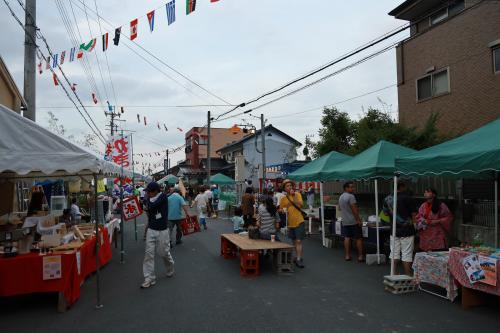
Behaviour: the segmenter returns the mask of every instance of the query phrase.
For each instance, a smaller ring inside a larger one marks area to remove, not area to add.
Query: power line
[[[80,114],[87,124],[92,130],[99,138],[104,144],[104,137],[90,115],[89,115],[75,91],[73,92],[85,112],[95,127],[95,129],[91,126],[87,120],[83,115],[76,104],[70,96],[67,90],[62,83],[56,76],[57,81],[61,82],[61,86],[68,97],[74,104],[77,110]],[[53,55],[47,42],[40,29],[36,25],[37,34],[37,38],[41,39],[44,43],[48,51],[50,56],[53,57]],[[3,0],[12,15],[24,31],[26,31],[25,27],[15,13],[14,13],[7,0]],[[39,46],[34,38],[30,36],[33,43],[44,60],[47,61],[46,57],[45,57],[41,51]],[[17,1],[26,14],[31,17],[32,21],[35,22],[35,21],[31,15],[26,9],[20,0]],[[68,84],[71,88],[71,84],[59,64],[58,63],[58,68]],[[50,71],[55,75],[55,71],[49,66]],[[96,129],[100,136],[96,133]]]
[[[193,105],[119,105],[125,108],[199,108],[227,106],[228,105],[218,104],[197,104]],[[55,109],[62,109],[73,108],[69,106],[41,106],[36,108]],[[99,106],[93,105],[85,105],[85,107],[90,108],[100,107]]]
[[[109,65],[109,61],[107,55],[106,49],[104,53],[105,56],[107,68],[111,86],[113,94],[115,106],[118,103],[115,89],[111,74],[110,66]],[[98,23],[101,36],[103,35],[100,21],[98,11],[97,1],[95,0],[94,1],[94,2],[97,14],[98,14]]]
[[[101,69],[99,58],[97,54],[98,53],[96,49],[95,51],[94,53],[97,64],[97,67],[100,75],[106,98],[107,101],[109,101],[109,97],[107,89],[103,76]],[[88,17],[87,11],[85,9],[84,11],[90,35],[90,38],[92,38],[93,34]],[[86,7],[85,5],[85,7],[84,10]]]
[[[337,75],[347,70],[355,67],[369,60],[390,50],[396,46],[399,42],[390,45],[363,58],[340,69],[334,72],[324,76],[318,79],[300,87],[293,90],[287,93],[257,106],[253,108],[234,115],[222,118],[217,119],[214,121],[220,121],[229,119],[243,115],[249,113],[266,106],[304,90],[324,81],[325,80]]]
[[[409,23],[404,25],[404,26],[396,30],[389,33],[385,33],[382,37],[376,39],[368,43],[361,47],[359,47],[352,51],[310,72],[284,84],[281,86],[265,93],[246,102],[240,104],[234,108],[221,114],[216,117],[216,120],[223,116],[235,111],[237,109],[260,100],[265,97],[271,95],[284,89],[294,84],[312,76],[326,69],[359,53],[384,41],[404,31],[410,27]]]
[[[70,3],[71,8],[75,25],[78,33],[79,39],[78,39],[74,30],[72,26],[72,21],[67,12],[63,0],[55,0],[55,2],[60,14],[71,41],[75,48],[79,46],[79,40],[83,40],[74,11]],[[83,57],[79,62],[89,83],[90,88],[96,95],[99,101],[101,107],[104,109],[101,96],[100,91],[95,80],[91,66],[87,57]]]
[[[196,86],[211,96],[221,101],[227,105],[233,104],[229,102],[205,88],[201,85],[190,78],[185,74],[184,74],[178,70],[161,59],[150,51],[134,41],[130,40],[129,36],[121,35],[129,40],[132,44],[136,46],[156,60],[160,63],[186,80],[192,84]],[[76,0],[84,6],[91,12],[92,12],[99,18],[113,28],[115,26],[90,8],[86,6],[86,4],[80,0]],[[162,6],[155,9],[158,9],[164,7]],[[188,88],[182,86],[186,89]],[[72,1],[74,0],[69,0]]]

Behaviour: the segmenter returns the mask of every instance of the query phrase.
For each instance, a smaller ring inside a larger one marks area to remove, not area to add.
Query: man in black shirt
[[[146,200],[148,211],[148,228],[146,233],[145,250],[145,256],[143,264],[144,283],[141,286],[141,288],[148,288],[156,284],[156,279],[154,266],[155,252],[163,259],[167,270],[166,277],[172,277],[174,273],[174,262],[170,252],[170,239],[168,227],[168,199],[165,193],[161,192],[159,184],[155,182],[150,182],[146,189],[148,196]]]
[[[414,235],[416,234],[416,230],[414,226],[415,216],[417,212],[417,207],[412,197],[406,190],[406,185],[400,181],[397,186],[397,205],[396,228],[396,236],[393,243],[392,234],[390,243],[391,251],[390,258],[394,258],[397,267],[399,261],[402,261],[405,274],[409,276],[412,276],[411,266],[412,267],[414,244]],[[393,212],[393,196],[390,195],[384,199],[383,211],[390,217],[392,224]]]

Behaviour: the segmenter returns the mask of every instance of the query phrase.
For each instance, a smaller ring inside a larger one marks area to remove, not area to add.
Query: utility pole
[[[25,19],[25,38],[24,61],[24,99],[26,100],[27,106],[23,113],[24,117],[36,122],[36,43],[35,45],[36,37],[36,0],[26,0],[25,4],[26,8]]]
[[[167,175],[169,171],[168,172],[169,168],[169,152],[167,148],[166,152],[167,168],[165,171],[166,176]]]
[[[110,105],[108,101],[108,112],[105,111],[105,116],[110,118],[110,120],[109,125],[106,125],[106,127],[109,127],[111,136],[115,135],[114,134],[117,130],[118,125],[115,124],[116,121],[115,118],[120,118],[122,113],[124,112],[123,107],[121,109],[121,113],[115,112],[115,106]]]
[[[120,203],[121,207],[120,212],[121,216],[120,221],[120,241],[120,263],[124,264],[124,208],[123,201],[124,197],[123,194],[124,188],[123,190],[124,177],[123,162],[121,165],[120,187]],[[124,137],[123,133],[123,130],[121,130],[121,139],[122,141]]]
[[[211,113],[212,112],[208,111],[207,124],[208,122],[207,131],[208,136],[207,145],[207,183],[208,187],[210,187],[211,167],[211,158],[210,154],[211,146]]]
[[[265,154],[266,156],[265,145],[265,125],[264,116],[265,115],[261,114],[261,137],[262,165],[262,193],[266,185],[266,159]]]

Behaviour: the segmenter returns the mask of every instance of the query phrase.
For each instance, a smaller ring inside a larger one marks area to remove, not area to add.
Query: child
[[[204,229],[205,230],[207,229],[206,222],[205,217],[206,219],[207,205],[207,198],[205,194],[204,195],[205,190],[204,187],[201,187],[197,195],[191,205],[191,208],[196,204],[199,223]]]
[[[241,207],[236,207],[234,212],[235,216],[232,217],[231,220],[233,223],[233,229],[235,234],[239,233],[244,230],[242,228],[244,224],[244,221],[242,216],[243,214]]]

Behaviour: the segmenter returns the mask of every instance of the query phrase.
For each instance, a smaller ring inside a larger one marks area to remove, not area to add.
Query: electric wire
[[[83,105],[83,104],[78,96],[74,90],[73,93],[79,102],[82,108],[87,115],[94,126],[94,127],[91,126],[85,116],[81,112],[79,108],[70,95],[63,83],[57,76],[55,72],[51,66],[49,66],[50,71],[51,71],[57,80],[70,100],[74,103],[75,107],[87,124],[92,130],[97,137],[104,143],[105,139],[101,132]],[[36,38],[41,39],[44,43],[50,56],[53,57],[53,54],[47,41],[38,26],[35,25],[36,33]],[[8,1],[7,0],[3,0],[12,15],[24,31],[27,32],[25,27],[17,16],[12,9]],[[30,38],[40,54],[39,60],[41,58],[47,61],[47,59],[44,55],[40,48],[35,39],[28,34],[25,34],[30,37]],[[57,66],[67,83],[71,88],[71,84],[66,75],[59,64]],[[35,21],[31,15],[26,9],[20,0],[17,1],[26,14],[31,18],[34,23]]]

